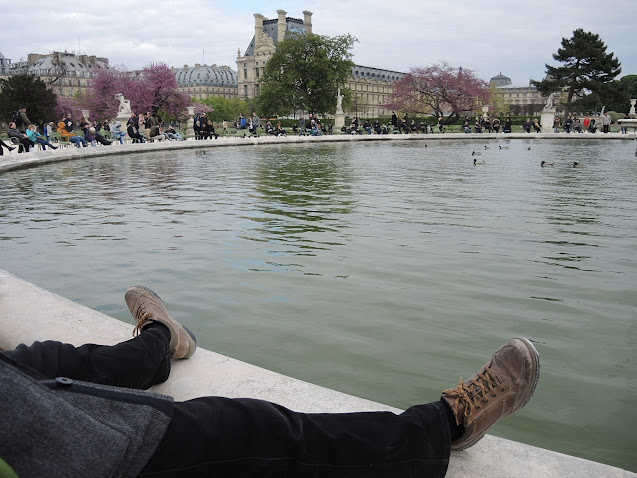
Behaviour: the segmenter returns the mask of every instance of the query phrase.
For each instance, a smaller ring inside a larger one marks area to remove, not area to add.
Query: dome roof
[[[237,73],[227,66],[219,67],[215,65],[200,65],[198,64],[193,67],[185,65],[183,69],[174,70],[177,82],[179,87],[198,86],[214,86],[237,87],[238,82]]]
[[[500,74],[495,76],[490,79],[489,83],[498,86],[507,86],[512,85],[512,82],[510,78],[500,73]]]

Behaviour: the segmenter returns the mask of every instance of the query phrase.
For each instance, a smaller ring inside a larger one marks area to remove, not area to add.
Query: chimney
[[[263,33],[263,22],[264,18],[263,15],[256,13],[258,14],[254,14],[255,22],[255,44],[257,44],[261,41]]]
[[[306,33],[312,33],[312,21],[311,23],[312,12],[308,11],[303,11],[304,18],[303,22],[305,27]]]
[[[278,17],[278,21],[277,25],[278,29],[277,34],[277,43],[283,41],[284,39],[287,28],[286,17],[286,11],[281,9],[277,11]]]

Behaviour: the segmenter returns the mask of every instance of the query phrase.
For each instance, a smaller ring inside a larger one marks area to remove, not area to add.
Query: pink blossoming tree
[[[94,80],[92,94],[84,98],[83,106],[90,110],[92,119],[98,120],[111,119],[116,116],[119,104],[114,95],[121,92],[130,102],[132,111],[138,113],[152,112],[153,114],[178,119],[188,116],[186,109],[191,97],[178,91],[178,85],[173,71],[164,63],[148,64],[141,72],[134,74],[121,71],[105,70],[101,71]]]
[[[471,114],[484,103],[488,103],[490,95],[487,82],[477,77],[471,70],[453,67],[444,62],[427,67],[420,67],[412,68],[408,74],[395,84],[395,89],[387,105],[390,109],[415,113],[433,114],[437,116],[448,116],[445,120],[446,124],[452,123],[462,116]]]

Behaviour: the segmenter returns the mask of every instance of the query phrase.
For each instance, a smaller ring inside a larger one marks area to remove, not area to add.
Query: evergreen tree
[[[562,90],[567,92],[566,108],[571,108],[575,102],[583,100],[590,95],[594,96],[580,104],[580,109],[586,109],[592,103],[616,100],[619,93],[613,81],[621,72],[621,66],[619,61],[612,52],[606,53],[607,47],[597,33],[585,32],[582,28],[574,30],[572,38],[563,38],[561,43],[562,47],[553,55],[553,59],[561,63],[561,66],[553,66],[546,64],[547,79],[532,82],[543,96]]]
[[[262,115],[285,114],[300,110],[321,114],[335,112],[338,88],[345,85],[354,65],[350,51],[356,39],[350,35],[331,37],[301,32],[287,33],[285,40],[279,43],[277,49],[267,64],[262,81],[261,93],[256,100],[258,112]]]
[[[5,79],[0,79],[0,122],[4,122],[9,123],[14,112],[22,106],[27,107],[27,116],[34,124],[41,125],[45,122],[51,121],[55,119],[55,111],[57,104],[57,97],[54,92],[48,89],[46,85],[42,80],[35,76],[27,74],[20,74],[18,75],[12,75]]]

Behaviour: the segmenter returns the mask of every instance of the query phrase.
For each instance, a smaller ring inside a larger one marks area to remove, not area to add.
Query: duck
[[[195,153],[197,155],[203,155],[201,154],[205,155],[206,153],[206,151],[202,150],[196,150]]]
[[[587,167],[583,164],[577,162],[573,162],[573,163],[572,167],[575,168],[584,168]]]
[[[473,151],[472,154],[472,156],[480,156],[483,154],[480,152]]]
[[[484,149],[486,150],[490,149],[490,147],[486,145],[484,145]]]
[[[475,165],[482,165],[486,164],[484,160],[478,160],[474,158],[473,162],[475,167]]]
[[[499,149],[504,150],[502,149],[507,149],[508,151],[509,147],[508,146],[504,146],[504,147],[500,145],[499,144]]]
[[[541,161],[541,167],[547,167],[552,166],[550,167],[554,166],[554,163],[548,163],[544,161]]]
[[[531,150],[531,146],[530,145],[527,149],[530,151]]]

